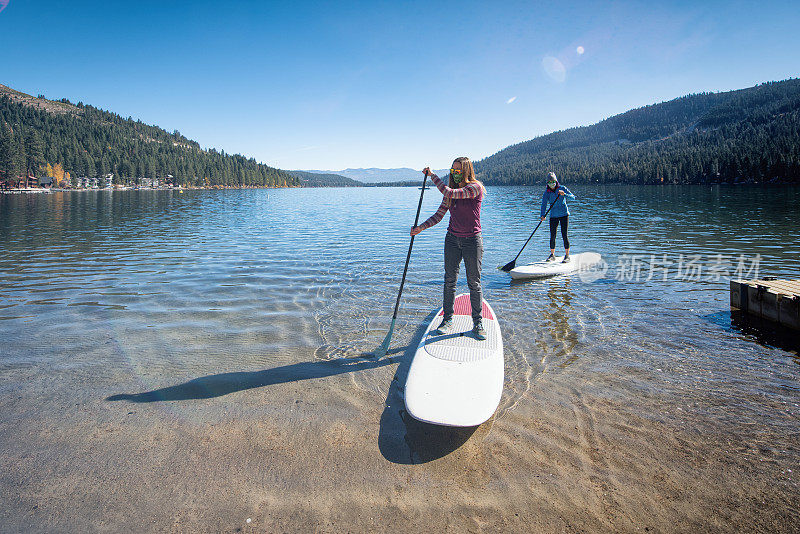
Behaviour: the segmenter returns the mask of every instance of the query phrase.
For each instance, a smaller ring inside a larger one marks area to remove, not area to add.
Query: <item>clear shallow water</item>
[[[313,348],[316,360],[358,355],[377,346],[387,331],[419,190],[414,188],[366,188],[358,189],[59,193],[47,195],[2,195],[0,201],[0,332],[5,340],[0,368],[8,372],[41,360],[53,366],[81,364],[80,346],[84,339],[106,334],[146,386],[168,375],[195,377],[226,370],[255,369],[295,363],[302,349]],[[539,189],[490,188],[483,210],[485,252],[483,278],[485,293],[502,320],[506,349],[508,385],[503,407],[510,408],[538,373],[588,358],[593,365],[652,367],[690,366],[689,375],[670,374],[669,381],[712,381],[714,377],[691,374],[723,356],[733,372],[717,377],[723,384],[739,380],[749,392],[773,395],[796,391],[795,366],[776,366],[774,358],[792,358],[792,351],[776,352],[730,326],[727,273],[732,277],[742,254],[748,271],[758,253],[760,274],[800,277],[800,239],[796,233],[800,188],[773,188],[576,186],[570,228],[573,252],[589,250],[601,253],[610,268],[603,278],[589,282],[575,276],[537,282],[511,284],[507,275],[493,268],[512,259],[538,219]],[[416,240],[393,347],[409,345],[421,320],[441,302],[442,246],[447,220]],[[539,260],[547,254],[547,228],[543,224],[517,263]],[[680,280],[677,263],[691,261],[705,269],[700,276]],[[421,220],[433,213],[441,197],[434,189],[426,192]],[[353,386],[385,392],[389,384],[368,382],[354,373]],[[651,254],[660,262],[651,274]],[[722,276],[707,270],[716,265]]]
[[[506,386],[496,419],[471,434],[438,434],[405,418],[402,407],[403,369],[423,322],[441,303],[443,223],[417,237],[390,358],[376,363],[356,357],[379,346],[388,330],[419,193],[416,188],[60,193],[45,195],[0,195],[0,470],[0,500],[14,529],[36,530],[36,505],[39,523],[80,531],[89,517],[116,517],[133,528],[161,503],[202,502],[210,506],[206,515],[189,505],[161,510],[156,529],[195,516],[199,530],[232,528],[254,511],[245,505],[261,494],[266,511],[280,505],[288,518],[307,497],[331,505],[304,511],[316,518],[294,530],[310,530],[336,516],[331,510],[355,510],[351,526],[386,509],[360,507],[368,491],[398,503],[402,522],[434,501],[441,505],[440,526],[455,514],[469,518],[477,494],[495,525],[544,525],[543,530],[562,530],[562,518],[589,531],[634,530],[652,520],[656,530],[697,530],[712,524],[733,532],[746,523],[756,531],[781,531],[796,523],[796,467],[800,453],[800,366],[796,340],[731,325],[727,279],[706,270],[733,271],[740,255],[760,257],[760,275],[800,277],[800,240],[797,233],[800,188],[674,188],[575,186],[570,225],[573,251],[599,251],[609,265],[605,276],[592,280],[578,276],[512,284],[508,275],[493,268],[511,261],[537,222],[540,190],[490,187],[483,211],[485,295],[500,318],[506,351]],[[543,259],[547,254],[546,228],[541,228],[517,263]],[[442,197],[433,189],[426,192],[422,218],[432,214]],[[678,276],[682,259],[701,268],[700,276]],[[650,275],[650,255],[671,265]],[[150,491],[154,480],[164,480],[163,488],[182,488],[178,499],[167,489]]]

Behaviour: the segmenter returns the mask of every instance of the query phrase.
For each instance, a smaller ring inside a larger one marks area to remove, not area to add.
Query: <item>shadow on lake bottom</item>
[[[214,398],[240,391],[271,385],[304,380],[323,378],[336,375],[381,367],[396,363],[396,358],[389,357],[378,360],[358,358],[342,358],[324,361],[304,362],[253,372],[238,372],[224,373],[197,378],[184,383],[147,392],[132,394],[120,394],[109,396],[104,400],[111,401],[125,400],[131,402],[140,403]]]
[[[794,354],[795,360],[800,364],[800,337],[797,332],[781,324],[736,310],[730,310],[704,315],[705,319],[724,328],[729,331],[737,333],[754,342],[764,346],[778,348]]]
[[[105,401],[123,401],[143,403],[204,399],[218,397],[240,391],[277,384],[320,378],[381,367],[399,362],[397,371],[392,381],[380,421],[378,444],[381,454],[389,461],[400,464],[415,464],[424,463],[446,456],[463,445],[479,427],[449,427],[425,423],[414,419],[405,410],[403,391],[411,361],[428,323],[436,314],[432,311],[419,326],[411,343],[407,346],[388,351],[395,354],[402,352],[402,356],[392,356],[377,360],[361,358],[342,358],[325,361],[303,362],[260,371],[223,373],[197,378],[184,383],[141,393],[122,393],[107,397]]]

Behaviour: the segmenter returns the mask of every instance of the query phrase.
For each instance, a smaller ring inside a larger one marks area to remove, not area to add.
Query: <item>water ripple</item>
[[[124,192],[107,195],[57,192],[28,202],[23,195],[0,195],[0,333],[6,341],[0,363],[5,369],[40,361],[76,365],[96,356],[81,348],[91,340],[103,340],[146,385],[162,385],[163,377],[200,377],[226,371],[259,370],[303,361],[357,357],[379,345],[387,331],[408,245],[408,233],[418,197],[417,188],[366,188],[362,189],[151,192]],[[628,394],[650,390],[665,379],[675,388],[729,388],[727,395],[734,404],[748,402],[753,395],[795,395],[798,380],[773,361],[778,353],[705,318],[727,310],[727,279],[680,280],[675,263],[646,281],[606,277],[591,283],[572,277],[512,285],[506,274],[492,269],[512,259],[538,219],[539,189],[491,188],[484,205],[484,293],[500,317],[506,347],[506,386],[498,417],[512,411],[544,373],[559,375],[578,365],[623,375]],[[597,250],[613,268],[632,255],[640,255],[645,275],[653,262],[665,255],[673,262],[699,253],[703,270],[715,265],[715,256],[761,255],[763,274],[797,277],[800,272],[797,206],[800,190],[701,188],[647,188],[575,185],[577,200],[570,223],[573,250]],[[411,345],[420,322],[441,303],[443,223],[417,237],[392,345],[396,351]],[[352,386],[385,395],[391,383],[390,368],[351,374]],[[540,230],[518,262],[542,259],[547,253],[547,236]],[[427,194],[422,215],[434,213],[441,197]],[[462,278],[458,291],[468,290]]]

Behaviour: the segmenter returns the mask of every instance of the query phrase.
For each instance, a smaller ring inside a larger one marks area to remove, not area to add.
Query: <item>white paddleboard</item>
[[[571,261],[568,263],[562,263],[563,256],[556,257],[555,261],[549,262],[544,261],[516,267],[509,272],[513,279],[532,279],[543,278],[570,273],[581,270],[585,270],[602,261],[601,255],[593,252],[585,252],[570,255]]]
[[[501,399],[504,377],[503,343],[497,318],[489,304],[484,300],[482,312],[487,339],[481,342],[472,336],[473,326],[469,293],[456,296],[454,308],[453,327],[448,334],[438,335],[434,332],[443,320],[443,313],[441,309],[428,326],[412,361],[405,387],[405,402],[408,413],[417,420],[440,425],[463,427],[477,426],[489,419],[494,413]]]

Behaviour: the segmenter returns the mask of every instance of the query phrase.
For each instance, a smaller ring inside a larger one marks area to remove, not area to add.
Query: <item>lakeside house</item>
[[[159,188],[159,183],[160,183],[158,178],[150,178],[140,177],[135,180],[139,188],[150,188],[155,189]]]
[[[60,187],[79,190],[105,189],[109,190],[115,188],[114,179],[114,174],[106,174],[100,177],[89,177],[85,176],[71,177],[66,174]],[[54,177],[42,177],[28,176],[27,178],[19,177],[4,180],[0,180],[0,190],[36,190],[49,189],[58,185]],[[141,177],[134,179],[119,179],[120,183],[116,184],[116,188],[126,189],[131,187],[124,184],[138,183],[134,188],[159,189],[175,187],[173,175],[167,175],[161,178],[149,178]]]
[[[81,189],[99,189],[99,179],[95,177],[78,177],[76,180],[76,188]]]
[[[109,189],[113,188],[113,174],[105,174],[101,178],[95,177],[87,177],[83,176],[75,178],[75,189]],[[72,185],[69,183],[68,187]]]
[[[42,177],[38,178],[32,175],[28,175],[27,177],[15,177],[0,181],[0,190],[30,190],[49,189],[52,185],[53,181],[52,177]]]

